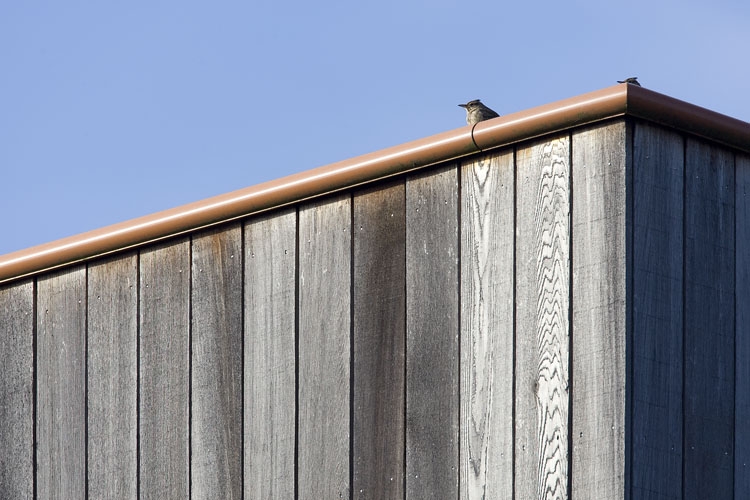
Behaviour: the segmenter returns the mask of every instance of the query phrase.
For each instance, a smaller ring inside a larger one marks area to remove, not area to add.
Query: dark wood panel
[[[353,490],[355,499],[403,499],[404,465],[405,414],[404,409],[405,385],[405,185],[401,182],[360,192],[353,198],[353,395]]]
[[[458,493],[459,423],[459,363],[458,340],[459,331],[458,280],[458,180],[457,166],[449,165],[407,178],[406,189],[406,228],[407,362],[406,499],[441,498],[456,498]]]
[[[3,373],[0,377],[0,448],[2,455],[0,462],[0,497],[12,499],[32,499],[34,490],[34,372],[34,283],[28,280],[0,287],[0,369]]]
[[[245,341],[244,427],[245,437],[244,482],[245,500],[286,500],[295,498],[295,428],[296,396],[295,378],[296,278],[296,209],[287,209],[249,220],[245,227]]]
[[[122,257],[100,261],[91,265],[88,272],[88,394],[87,399],[88,415],[88,498],[115,499],[135,499],[137,495],[137,346],[138,271],[137,255],[129,254]]]
[[[629,169],[625,152],[630,136],[623,120],[573,133],[572,138],[572,235],[573,286],[572,291],[572,428],[571,497],[577,499],[622,499],[625,489],[626,314],[627,288],[627,200]]]
[[[148,248],[141,252],[140,260],[139,421],[139,455],[140,498],[151,498],[159,500],[187,498],[189,493],[189,406],[190,254],[190,242],[185,238],[172,243]]]
[[[86,494],[86,431],[85,384],[86,360],[86,266],[76,266],[38,279],[37,350],[37,498],[60,499],[84,498]]]
[[[298,401],[298,493],[300,498],[321,499],[348,498],[350,489],[350,409],[351,257],[351,200],[348,194],[303,205],[299,211],[299,297],[298,366],[299,370]]]
[[[463,164],[461,170],[461,230],[460,297],[461,311],[460,464],[461,499],[513,498],[513,385],[514,232],[514,173],[513,150],[486,156]]]
[[[683,331],[683,211],[684,141],[682,136],[671,131],[638,122],[634,130],[633,158],[633,227],[633,269],[634,277],[632,299],[633,322],[632,415],[632,490],[633,499],[682,499],[682,415]]]
[[[191,499],[242,499],[243,405],[242,246],[242,230],[240,224],[232,224],[219,230],[196,234],[192,239],[191,392],[190,452],[191,456]]]
[[[735,334],[736,350],[735,361],[736,373],[734,440],[735,452],[734,476],[735,484],[734,494],[736,500],[750,500],[750,156],[738,154],[735,156],[736,166],[736,244],[735,248],[736,264],[736,330]]]
[[[516,331],[516,361],[515,490],[517,498],[568,499],[569,401],[570,249],[570,141],[568,135],[543,140],[517,150]]]
[[[688,138],[686,150],[685,221],[685,285],[684,472],[684,499],[732,498],[734,466],[733,459],[734,402],[735,282],[735,214],[734,157],[729,151]]]

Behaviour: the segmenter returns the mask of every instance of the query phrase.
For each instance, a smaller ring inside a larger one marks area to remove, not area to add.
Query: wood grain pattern
[[[517,150],[516,335],[516,417],[515,476],[516,496],[520,498],[568,499],[569,374],[570,240],[570,143],[567,135],[541,141]]]
[[[461,298],[460,332],[461,346],[460,409],[460,478],[462,499],[513,498],[513,361],[514,255],[514,173],[513,150],[485,156],[463,164],[461,170]]]
[[[735,341],[736,345],[735,362],[736,374],[734,440],[735,459],[734,470],[734,495],[736,500],[750,500],[750,156],[736,153],[736,195],[736,244],[735,248],[736,264],[735,276],[736,284],[736,326]]]
[[[353,197],[353,385],[353,490],[355,499],[403,499],[405,419],[404,409],[405,381],[405,185],[401,182],[360,192]]]
[[[572,136],[573,231],[572,348],[572,487],[571,496],[577,499],[622,499],[625,488],[625,391],[627,270],[627,200],[629,168],[625,152],[630,140],[624,120],[577,131]]]
[[[244,409],[245,455],[244,463],[245,477],[244,488],[246,500],[285,500],[295,498],[295,426],[296,396],[295,377],[296,239],[297,217],[295,209],[286,209],[249,220],[245,226],[245,358]]]
[[[84,498],[86,494],[86,410],[85,406],[86,342],[86,266],[76,266],[38,278],[37,351],[37,498],[58,499]]]
[[[688,138],[686,148],[685,222],[685,285],[684,474],[684,499],[731,498],[733,494],[734,415],[735,269],[734,245],[735,225],[734,158],[729,151]]]
[[[195,234],[192,241],[191,390],[191,467],[191,499],[242,499],[243,409],[243,389],[242,232],[240,224],[232,224],[213,231]]]
[[[350,426],[351,240],[351,203],[349,194],[302,205],[299,211],[299,317],[298,454],[298,493],[300,498],[321,499],[348,498],[350,489]]]
[[[407,358],[406,499],[435,498],[456,498],[458,494],[459,422],[458,279],[458,179],[456,166],[449,165],[432,169],[426,173],[408,177],[406,185],[406,232]]]
[[[12,499],[32,499],[34,491],[34,372],[34,282],[27,280],[0,287],[0,371],[0,441],[0,497]]]
[[[88,275],[88,393],[87,397],[88,443],[88,498],[109,499],[135,499],[137,495],[137,314],[138,303],[137,255],[131,254],[90,264]]]
[[[190,277],[190,242],[186,238],[171,243],[150,247],[142,251],[140,257],[139,421],[139,457],[140,497],[159,500],[188,498],[189,492],[189,415]]]
[[[632,423],[632,498],[657,499],[682,499],[682,386],[683,364],[683,214],[684,141],[680,134],[640,122],[635,125],[633,148],[633,227],[633,282],[632,305],[633,316]]]

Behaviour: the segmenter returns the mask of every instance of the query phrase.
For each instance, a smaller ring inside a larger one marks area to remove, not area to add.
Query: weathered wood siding
[[[137,402],[138,380],[138,256],[132,252],[118,257],[101,261],[88,267],[88,320],[87,393],[88,493],[90,498],[133,500],[137,498],[137,437],[138,421]]]
[[[36,481],[37,497],[52,499],[81,498],[86,495],[86,461],[87,453],[86,430],[86,379],[87,299],[86,294],[87,278],[85,266],[75,266],[37,279],[36,382]]]
[[[633,469],[632,484],[633,498],[668,498],[681,499],[682,472],[683,310],[683,190],[684,174],[683,137],[672,132],[643,124],[634,129],[633,183],[634,187],[633,214],[633,250],[632,337],[632,446],[633,460],[638,466]]]
[[[460,341],[461,348],[460,437],[460,476],[461,498],[513,498],[514,450],[514,376],[514,266],[515,210],[514,197],[515,175],[513,150],[497,154],[485,155],[475,160],[464,162],[461,171],[461,318]]]
[[[543,140],[517,150],[516,157],[516,254],[515,391],[515,489],[517,497],[547,499],[568,498],[569,480],[569,405],[570,283],[570,137],[566,135]]]
[[[190,340],[191,242],[185,238],[151,248],[140,252],[139,343],[139,490],[141,498],[158,499],[184,498],[189,495],[190,480]]]
[[[406,322],[407,330],[406,355],[406,498],[456,498],[458,489],[459,427],[458,389],[459,385],[458,314],[458,169],[454,164],[406,178]]]
[[[750,465],[750,157],[651,124],[617,120],[550,136],[263,214],[0,287],[0,498],[54,498],[415,499],[662,499],[749,498]]]
[[[735,499],[750,499],[750,250],[747,242],[750,242],[750,155],[735,155],[735,210],[736,243],[735,294],[736,319],[735,324],[735,382],[734,449],[734,491]]]
[[[286,209],[276,214],[256,218],[245,223],[244,252],[245,265],[244,280],[244,486],[245,498],[256,499],[283,500],[295,497],[296,431],[296,319],[297,217],[296,210]]]
[[[359,192],[353,198],[353,409],[353,499],[385,498],[403,498],[404,494],[405,387],[406,297],[404,284],[406,268],[405,253],[405,187],[403,181]]]
[[[4,450],[0,459],[0,494],[6,498],[34,499],[35,472],[34,464],[35,386],[34,372],[35,348],[35,284],[27,280],[10,286],[0,288],[0,332],[3,336],[0,340],[0,437],[0,450]]]
[[[220,230],[197,234],[192,240],[191,301],[191,416],[190,420],[191,480],[191,499],[242,499],[243,413],[243,317],[242,302],[243,274],[242,229],[240,223]]]
[[[350,490],[350,448],[351,342],[351,201],[349,195],[341,195],[331,199],[311,202],[300,206],[298,224],[298,314],[297,447],[297,485],[300,498],[348,498]]]
[[[572,456],[571,496],[577,499],[621,499],[624,489],[625,473],[626,347],[626,314],[628,229],[627,225],[628,155],[622,154],[629,142],[629,129],[621,124],[595,127],[572,134],[572,246],[571,347],[572,383],[571,388]]]
[[[691,181],[685,184],[685,237],[684,386],[684,495],[690,498],[727,498],[733,495],[734,459],[733,443],[735,384],[734,355],[735,331],[734,293],[735,289],[734,219],[735,195],[734,156],[720,148],[688,139],[686,146],[685,177]]]

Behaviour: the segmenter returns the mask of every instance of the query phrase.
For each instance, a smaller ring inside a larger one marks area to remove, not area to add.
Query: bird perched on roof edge
[[[617,83],[625,83],[635,85],[640,87],[641,86],[639,82],[637,81],[637,77],[629,77],[622,81],[617,81]]]
[[[481,103],[480,99],[475,99],[463,104],[457,105],[466,109],[466,120],[468,125],[473,125],[479,122],[500,116],[499,114]]]

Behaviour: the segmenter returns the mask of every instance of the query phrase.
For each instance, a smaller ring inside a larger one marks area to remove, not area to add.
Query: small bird
[[[639,82],[637,81],[637,77],[629,77],[622,81],[617,81],[617,83],[624,83],[631,84],[637,86],[641,86]]]
[[[478,122],[501,116],[499,114],[481,103],[479,99],[474,99],[465,104],[457,105],[466,109],[466,122],[470,125],[474,125]]]

